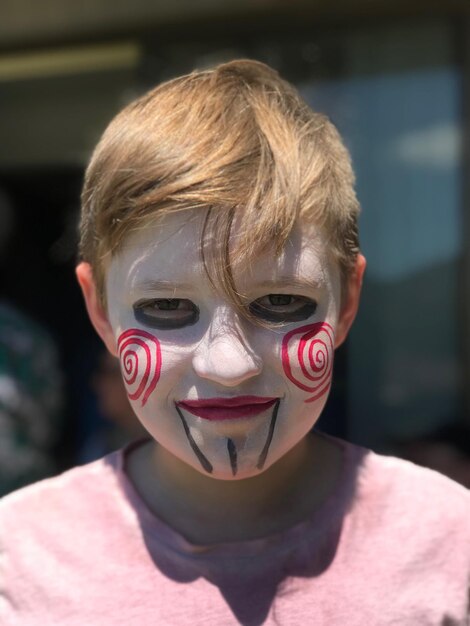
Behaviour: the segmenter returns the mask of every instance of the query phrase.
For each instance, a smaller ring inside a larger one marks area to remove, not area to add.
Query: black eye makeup
[[[268,322],[281,323],[287,323],[307,320],[310,317],[317,311],[317,302],[313,299],[302,296],[287,294],[269,294],[255,300],[249,304],[249,310],[251,314],[260,319]]]
[[[133,305],[134,315],[136,321],[149,327],[157,329],[166,330],[177,329],[195,324],[199,318],[199,309],[191,300],[176,298],[160,298],[158,299],[142,300],[137,302]]]

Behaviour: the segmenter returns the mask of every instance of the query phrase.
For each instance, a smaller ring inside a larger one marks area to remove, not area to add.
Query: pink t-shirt
[[[189,626],[262,625],[369,626],[468,625],[470,562],[470,492],[438,474],[398,459],[381,456],[336,439],[343,452],[343,470],[336,491],[316,514],[288,531],[258,540],[206,546],[193,545],[150,513],[123,471],[125,452],[119,451],[103,459],[26,488],[4,498],[0,507],[0,623],[4,626],[20,625],[35,626]]]

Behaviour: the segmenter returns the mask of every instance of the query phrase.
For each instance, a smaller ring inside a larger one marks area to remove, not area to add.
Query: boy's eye
[[[140,301],[133,305],[135,320],[147,326],[158,329],[175,329],[194,324],[199,320],[199,309],[194,303],[186,299],[170,298],[168,299],[157,299]]]
[[[315,313],[318,304],[313,300],[306,297],[287,294],[268,294],[250,303],[249,308],[251,314],[263,320],[270,322],[287,323],[306,320]]]

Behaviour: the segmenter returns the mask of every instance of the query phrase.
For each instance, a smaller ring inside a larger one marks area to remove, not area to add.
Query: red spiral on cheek
[[[159,380],[161,369],[161,353],[159,341],[148,332],[138,329],[129,329],[121,334],[118,339],[118,350],[123,378],[127,388],[127,394],[131,400],[137,400],[142,397],[142,406],[144,406]]]
[[[124,379],[127,385],[132,385],[135,381],[138,371],[138,360],[137,353],[134,351],[126,353],[122,360],[124,372]]]
[[[283,367],[287,377],[298,387],[312,395],[304,402],[313,402],[326,393],[330,389],[334,350],[334,332],[332,327],[325,321],[296,328],[286,334],[283,340],[281,354]]]

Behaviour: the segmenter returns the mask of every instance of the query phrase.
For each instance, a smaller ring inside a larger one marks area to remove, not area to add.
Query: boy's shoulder
[[[439,472],[416,464],[410,461],[390,455],[381,454],[368,450],[364,456],[365,460],[363,469],[359,475],[359,479],[366,482],[368,487],[372,492],[377,491],[383,493],[384,497],[414,492],[416,504],[420,504],[431,495],[451,497],[467,506],[470,502],[470,491],[458,483]]]
[[[59,475],[39,481],[6,495],[0,499],[0,527],[2,536],[5,527],[15,522],[25,530],[28,526],[35,527],[42,525],[46,526],[51,523],[58,522],[61,517],[63,521],[73,519],[77,516],[82,517],[87,513],[105,509],[112,500],[113,492],[119,481],[119,469],[122,462],[122,451],[116,451],[98,460],[68,470]]]
[[[449,478],[433,470],[419,466],[409,461],[399,458],[376,453],[352,444],[345,444],[351,456],[357,459],[353,504],[351,512],[371,529],[380,532],[387,528],[393,529],[398,535],[413,524],[428,538],[442,536],[452,530],[470,543],[470,491]]]

